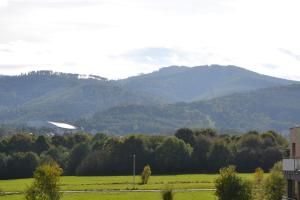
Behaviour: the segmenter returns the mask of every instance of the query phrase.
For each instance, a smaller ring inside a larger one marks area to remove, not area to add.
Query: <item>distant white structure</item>
[[[74,126],[66,123],[56,122],[49,121],[48,123],[55,125],[56,127],[65,129],[74,130],[78,128]]]
[[[48,121],[48,123],[54,125],[57,129],[57,133],[60,134],[67,133],[71,133],[75,130],[77,130],[77,127],[74,126],[66,123],[58,122]]]

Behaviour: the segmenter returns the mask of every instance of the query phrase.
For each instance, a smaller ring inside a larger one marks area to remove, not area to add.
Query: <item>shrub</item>
[[[25,199],[28,200],[60,200],[61,198],[61,194],[59,191],[59,184],[60,176],[62,173],[62,169],[56,164],[52,164],[50,165],[44,165],[40,166],[35,170],[34,175],[34,181],[30,187],[25,191]]]
[[[283,195],[285,194],[285,190],[286,182],[283,175],[282,170],[282,164],[280,163],[276,163],[272,169],[269,176],[267,177],[265,182],[264,185],[264,192],[266,199],[267,200],[281,200]]]
[[[174,193],[172,189],[166,189],[168,190],[164,190],[162,193],[162,196],[163,200],[173,200],[174,196]]]
[[[147,184],[151,174],[151,169],[149,165],[146,165],[143,170],[142,174],[141,175],[142,184]]]
[[[252,191],[251,184],[248,182],[244,181],[239,177],[237,175],[234,166],[228,166],[230,167],[220,169],[220,174],[216,181],[215,185],[216,189],[216,193],[215,193],[219,200],[251,200],[252,198]]]
[[[260,200],[264,199],[263,183],[264,177],[264,173],[263,169],[258,167],[258,168],[255,169],[254,176],[254,184],[253,199],[256,200]]]

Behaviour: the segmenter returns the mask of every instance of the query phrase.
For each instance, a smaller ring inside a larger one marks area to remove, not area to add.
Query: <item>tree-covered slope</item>
[[[285,132],[290,128],[300,123],[300,84],[294,85],[286,86],[263,89],[256,91],[235,94],[209,100],[190,103],[179,103],[166,105],[154,106],[136,105],[116,107],[103,112],[99,112],[91,118],[87,120],[79,120],[77,124],[82,126],[88,130],[96,130],[105,132],[122,134],[127,133],[165,133],[172,132],[178,128],[183,127],[192,127],[196,128],[211,127],[219,129],[243,131],[252,130],[268,130],[272,129],[278,131]]]
[[[234,93],[270,87],[288,85],[296,82],[263,75],[234,66],[227,66],[211,65],[213,66],[185,67],[174,66],[163,68],[158,71],[152,73],[128,78],[117,82],[130,90],[148,93],[159,97],[168,102],[190,102],[198,100],[210,99]]]
[[[298,86],[284,86],[295,82],[266,76],[232,66],[203,66],[194,68],[182,67],[168,67],[152,73],[118,81],[108,80],[104,78],[93,76],[83,79],[77,74],[55,73],[48,71],[33,72],[18,76],[0,76],[0,124],[14,123],[35,126],[43,125],[48,121],[81,122],[77,125],[90,129],[94,129],[112,133],[149,132],[149,133],[170,132],[182,126],[195,127],[214,127],[224,129],[236,129],[241,130],[274,128],[280,130],[296,123],[294,112],[298,109],[297,99],[299,99],[297,92]],[[244,93],[206,100],[202,100],[195,103],[173,103],[173,101],[185,101],[189,102],[195,99],[208,99],[214,96],[242,91]],[[279,85],[279,87],[265,89],[250,93],[255,89]]]
[[[131,104],[150,104],[158,102],[151,97],[140,93],[138,94],[127,90],[115,84],[115,82],[104,79],[79,79],[77,74],[70,74],[54,73],[47,71],[41,72],[33,72],[27,75],[9,77],[7,76],[0,78],[0,123],[22,123],[43,121],[50,120],[65,120],[70,121],[75,120],[81,117],[89,117],[97,111],[108,109],[115,106]]]

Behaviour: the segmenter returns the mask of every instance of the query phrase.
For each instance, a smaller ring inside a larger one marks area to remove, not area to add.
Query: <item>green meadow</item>
[[[64,194],[62,199],[65,200],[83,200],[81,199],[90,200],[157,200],[161,199],[161,193],[155,192],[143,192],[121,193],[98,193],[88,192],[90,193],[72,194]],[[213,192],[179,192],[181,193],[176,193],[174,197],[175,199],[176,200],[216,200],[215,196],[214,196]],[[10,195],[8,196],[4,196],[0,197],[1,200],[23,200],[25,196],[21,195]]]
[[[93,176],[91,177],[65,176],[61,178],[61,190],[65,192],[63,196],[63,200],[91,199],[112,200],[116,199],[121,200],[130,200],[141,199],[145,200],[156,199],[160,199],[161,192],[157,191],[131,191],[133,188],[133,180],[132,176]],[[181,191],[175,192],[175,200],[192,199],[215,200],[214,191],[184,191],[184,189],[214,189],[214,182],[217,176],[214,174],[194,174],[190,175],[173,175],[151,176],[148,185],[143,185],[139,184],[139,178],[137,175],[135,189],[140,190],[161,190],[169,188]],[[31,183],[33,179],[18,179],[16,180],[0,180],[0,190],[7,192],[23,192]],[[17,195],[12,195],[0,196],[0,199],[13,200],[17,200],[25,198],[21,193]],[[253,180],[253,174],[238,174],[243,178],[249,180]],[[118,191],[122,189],[122,192]]]

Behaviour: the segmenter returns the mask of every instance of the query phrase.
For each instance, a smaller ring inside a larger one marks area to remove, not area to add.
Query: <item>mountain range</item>
[[[227,66],[213,65],[211,66],[188,67],[180,66],[174,66],[163,68],[152,73],[129,78],[119,81],[127,89],[139,92],[145,92],[158,97],[169,103],[180,102],[190,102],[205,99],[210,99],[238,92],[249,91],[268,87],[288,85],[293,83],[293,81],[286,80],[263,75],[235,66]]]
[[[77,74],[70,74],[47,71],[41,71],[15,76],[0,76],[0,124],[26,124],[32,126],[43,126],[48,121],[56,121],[72,123],[89,131],[98,131],[117,134],[134,133],[170,133],[181,127],[201,128],[210,127],[222,130],[234,130],[238,131],[253,130],[266,130],[271,129],[283,132],[300,122],[299,112],[300,108],[300,86],[299,82],[262,75],[236,66],[227,66],[214,65],[193,67],[175,66],[163,68],[154,72],[120,80],[110,80],[97,76],[84,76]]]

